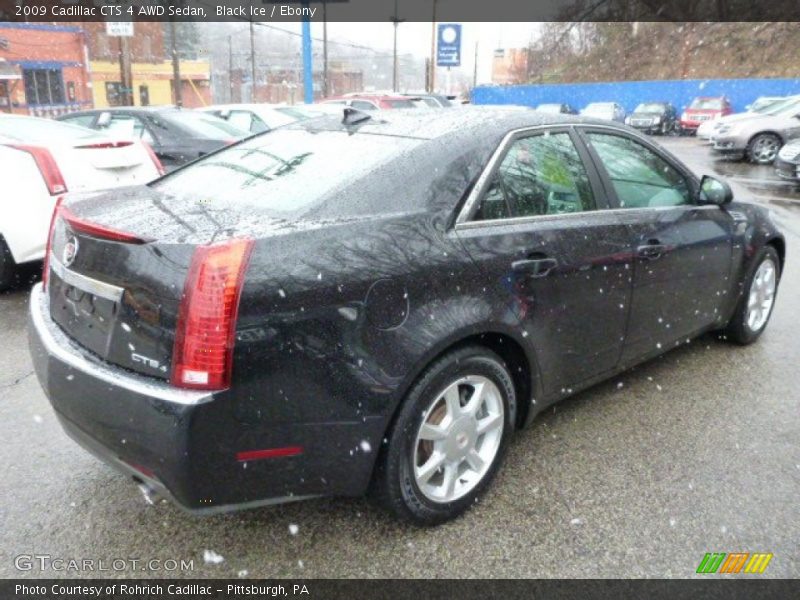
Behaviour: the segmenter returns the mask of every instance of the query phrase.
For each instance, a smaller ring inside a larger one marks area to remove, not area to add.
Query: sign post
[[[131,106],[134,104],[133,97],[133,85],[129,46],[128,38],[134,36],[134,25],[132,21],[116,22],[106,21],[106,34],[110,37],[117,37],[119,44],[120,86],[120,96],[119,101],[121,106]]]

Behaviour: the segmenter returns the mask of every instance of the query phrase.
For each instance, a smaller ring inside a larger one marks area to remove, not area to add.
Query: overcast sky
[[[475,43],[478,42],[478,83],[489,83],[491,76],[491,64],[493,52],[496,48],[526,47],[530,41],[535,38],[539,30],[540,23],[464,23],[462,27],[462,69],[471,76],[474,62]],[[379,50],[391,52],[393,44],[393,26],[390,22],[382,23],[340,23],[333,22],[328,24],[328,38],[365,45]],[[403,54],[408,53],[423,57],[429,56],[431,49],[431,22],[408,22],[399,24],[398,35],[398,53]],[[322,38],[322,23],[312,23],[312,37]],[[282,28],[290,29],[292,25],[281,25]],[[300,24],[295,27],[299,32]]]

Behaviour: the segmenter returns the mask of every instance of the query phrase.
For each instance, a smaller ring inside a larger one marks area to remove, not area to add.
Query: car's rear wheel
[[[516,405],[514,384],[508,369],[496,354],[480,346],[470,346],[449,353],[430,366],[408,393],[385,444],[374,482],[374,493],[380,501],[402,519],[421,525],[435,525],[456,517],[472,506],[491,481],[498,469],[513,431]]]
[[[0,291],[3,291],[11,287],[15,282],[18,268],[9,249],[2,236],[0,236]]]
[[[750,140],[747,149],[747,155],[750,161],[759,164],[771,164],[775,159],[782,145],[780,137],[771,133],[763,133],[755,136]]]
[[[772,312],[780,276],[780,262],[777,252],[773,246],[767,245],[760,251],[749,272],[744,284],[742,293],[733,316],[725,331],[727,339],[745,345],[755,342],[765,329]]]

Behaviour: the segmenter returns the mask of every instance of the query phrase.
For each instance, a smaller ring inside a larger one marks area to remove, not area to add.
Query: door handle
[[[556,259],[544,257],[545,258],[531,258],[523,259],[512,262],[512,269],[515,271],[522,271],[528,273],[531,277],[538,278],[547,276],[559,263]]]
[[[665,254],[668,248],[666,245],[661,244],[656,240],[651,240],[646,244],[638,246],[637,251],[637,257],[649,260],[655,260],[659,258],[664,254]]]

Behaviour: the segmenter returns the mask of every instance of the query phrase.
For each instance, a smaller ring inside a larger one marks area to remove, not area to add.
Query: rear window
[[[182,129],[197,137],[201,138],[217,140],[225,138],[238,138],[247,135],[248,133],[215,116],[198,112],[188,111],[176,111],[172,112],[159,114],[155,118],[160,118],[173,123]]]
[[[412,100],[396,99],[386,100],[383,102],[393,109],[408,108],[416,108],[416,106]]]
[[[0,117],[0,135],[22,142],[34,143],[51,142],[69,142],[82,141],[98,137],[97,132],[86,128],[56,121],[31,117],[23,117]]]
[[[421,140],[368,134],[351,135],[343,131],[312,131],[299,129],[279,129],[218,152],[168,176],[153,184],[154,188],[168,195],[193,200],[214,209],[251,208],[279,219],[328,218],[374,214],[387,210],[387,201],[391,201],[395,210],[403,210],[401,198],[388,198],[366,193],[364,185],[406,175],[400,167],[394,168],[393,160],[421,144]]]
[[[706,110],[721,110],[723,106],[722,100],[717,98],[696,98],[689,107],[693,109]]]

